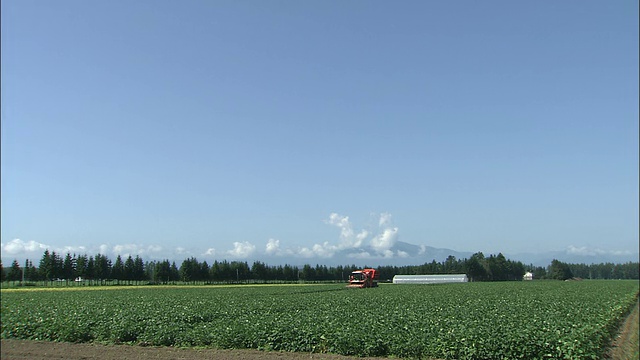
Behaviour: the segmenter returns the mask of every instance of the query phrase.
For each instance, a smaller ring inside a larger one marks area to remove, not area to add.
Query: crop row
[[[82,342],[99,342],[173,346],[200,346],[310,352],[323,352],[363,356],[428,357],[449,359],[552,358],[557,359],[600,358],[620,321],[637,299],[638,283],[633,281],[584,281],[580,282],[539,282],[479,283],[436,285],[386,285],[374,289],[348,290],[336,285],[248,287],[233,288],[215,287],[179,288],[146,287],[114,290],[61,292],[33,291],[2,292],[2,338],[14,338]]]

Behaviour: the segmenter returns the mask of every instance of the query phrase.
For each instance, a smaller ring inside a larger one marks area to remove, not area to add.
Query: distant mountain
[[[449,256],[453,256],[457,259],[469,258],[474,252],[461,252],[445,248],[437,248],[424,245],[420,246],[398,241],[392,249],[403,251],[409,254],[411,258],[421,261],[417,265],[427,262],[431,262],[434,260],[438,262],[444,262]]]
[[[457,260],[468,258],[476,252],[482,251],[485,256],[496,255],[498,254],[475,249],[475,251],[457,251],[445,248],[440,248],[424,245],[417,245],[397,240],[389,250],[381,253],[370,247],[364,247],[356,249],[347,249],[339,251],[330,257],[302,257],[294,255],[270,255],[263,253],[251,259],[247,259],[250,266],[253,260],[262,261],[269,265],[286,264],[298,266],[319,264],[329,266],[347,265],[366,266],[382,266],[386,265],[397,266],[420,265],[434,261],[443,262],[450,256],[454,256]],[[640,262],[640,253],[618,252],[606,250],[570,247],[563,251],[552,251],[536,253],[502,253],[507,259],[521,262],[526,266],[532,264],[536,266],[549,266],[554,259],[573,264],[590,264]],[[41,254],[29,257],[17,255],[13,256],[3,253],[2,264],[7,271],[14,259],[22,266],[28,257],[37,267]],[[167,257],[179,266],[187,256]],[[110,259],[114,260],[116,255],[109,255]],[[206,258],[211,263],[212,259]]]
[[[555,259],[568,263],[577,264],[621,263],[634,262],[640,262],[640,254],[628,252],[610,252],[603,250],[589,251],[583,251],[574,248],[563,251],[552,251],[537,253],[521,253],[511,254],[502,252],[508,260],[520,261],[526,265],[532,264],[536,266],[548,266]],[[424,245],[420,246],[403,242],[396,242],[395,246],[391,249],[396,254],[398,250],[409,254],[409,257],[397,259],[395,257],[389,261],[389,265],[420,265],[434,260],[441,262],[451,255],[458,259],[468,258],[476,252],[461,252],[443,248],[436,248]],[[498,253],[483,252],[485,256],[496,255]]]
[[[348,249],[337,253],[331,258],[326,261],[326,265],[344,265],[351,264],[373,266],[391,265],[395,266],[418,265],[434,261],[439,262],[445,261],[449,256],[453,256],[457,259],[463,259],[468,258],[476,252],[464,252],[443,248],[439,248],[423,245],[418,245],[397,241],[390,250],[392,256],[385,256],[368,247],[357,249]],[[517,253],[513,254],[502,253],[507,259],[521,262],[526,265],[532,264],[536,266],[548,266],[554,258],[567,263],[583,264],[614,263],[639,262],[640,255],[636,253],[617,253],[601,251],[594,253],[583,253],[567,250],[565,251],[553,251],[537,253]],[[485,256],[496,255],[498,253],[483,252]]]
[[[364,247],[357,249],[349,249],[343,250],[335,254],[331,259],[327,259],[327,265],[364,264],[371,266],[377,266],[390,265],[394,266],[419,265],[433,261],[442,262],[449,256],[453,256],[457,259],[467,258],[474,253],[468,252],[460,252],[450,249],[438,248],[422,245],[417,245],[404,242],[398,241],[389,249],[390,253],[384,254],[378,253],[375,249],[368,247]]]

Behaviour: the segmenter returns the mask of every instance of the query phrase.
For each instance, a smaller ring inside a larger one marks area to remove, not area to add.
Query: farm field
[[[3,339],[21,339],[120,344],[127,343],[144,346],[207,347],[222,349],[251,349],[314,353],[328,353],[357,356],[390,356],[402,358],[476,359],[524,358],[529,359],[553,358],[558,359],[601,358],[621,321],[637,300],[638,281],[593,281],[567,282],[528,282],[476,283],[431,285],[385,285],[372,289],[345,289],[343,285],[273,286],[125,287],[118,288],[100,287],[93,291],[49,291],[45,289],[2,290],[1,334]]]

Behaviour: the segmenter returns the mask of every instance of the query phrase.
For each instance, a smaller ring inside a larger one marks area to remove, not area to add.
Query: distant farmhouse
[[[523,280],[533,280],[533,273],[531,272],[526,272],[523,277]]]

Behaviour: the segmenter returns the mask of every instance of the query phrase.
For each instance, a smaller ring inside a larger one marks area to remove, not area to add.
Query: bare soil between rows
[[[190,360],[213,359],[246,360],[305,360],[309,359],[320,360],[351,360],[360,359],[379,360],[385,358],[371,358],[351,357],[329,354],[281,352],[252,350],[248,349],[237,350],[215,349],[191,349],[167,347],[149,347],[122,345],[107,345],[91,343],[71,343],[23,340],[1,339],[0,358],[4,360],[44,360],[55,359],[90,360],[156,359],[171,359]]]

